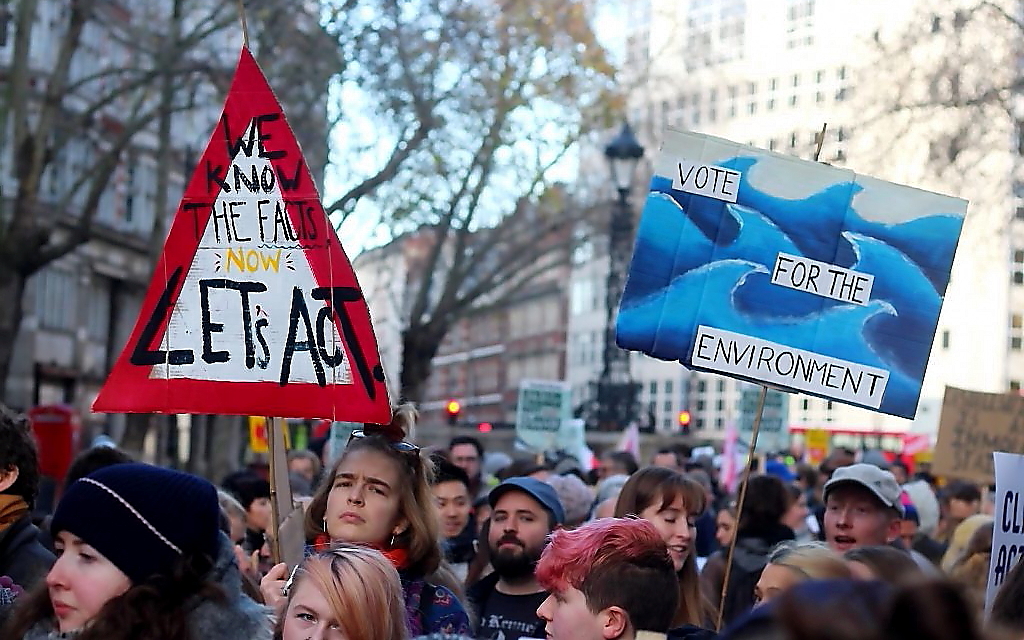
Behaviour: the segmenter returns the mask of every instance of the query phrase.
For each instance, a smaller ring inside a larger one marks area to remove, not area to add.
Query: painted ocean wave
[[[957,215],[939,213],[891,225],[862,219],[850,202],[864,187],[851,180],[832,184],[802,199],[781,198],[752,187],[746,175],[759,159],[740,157],[714,163],[741,171],[738,199],[734,204],[672,190],[670,178],[654,176],[641,218],[630,272],[623,295],[617,326],[618,345],[690,366],[693,337],[699,323],[890,371],[890,379],[880,410],[897,415],[914,416],[962,219]],[[871,298],[867,305],[858,305],[772,284],[769,277],[779,252],[802,256],[874,275]]]

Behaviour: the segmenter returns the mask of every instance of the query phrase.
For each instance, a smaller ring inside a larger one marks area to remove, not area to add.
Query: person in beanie
[[[30,640],[74,637],[78,640],[168,640],[217,638],[231,640],[270,638],[270,623],[262,608],[240,594],[238,574],[229,541],[220,531],[218,495],[212,484],[198,477],[149,465],[133,463],[105,467],[70,485],[57,507],[50,527],[59,556],[42,585],[19,602],[3,637]]]

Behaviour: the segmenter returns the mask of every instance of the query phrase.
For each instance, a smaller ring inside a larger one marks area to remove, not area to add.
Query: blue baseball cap
[[[547,483],[530,477],[512,477],[502,482],[489,493],[488,502],[493,509],[501,496],[511,491],[520,491],[525,493],[541,504],[552,516],[555,524],[562,524],[565,520],[564,509],[554,488]]]

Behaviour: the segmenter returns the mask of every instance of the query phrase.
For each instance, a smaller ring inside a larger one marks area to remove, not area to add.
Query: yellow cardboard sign
[[[827,454],[830,440],[830,436],[828,431],[823,429],[810,429],[805,432],[805,446],[807,461],[813,465],[817,465],[824,461]]]

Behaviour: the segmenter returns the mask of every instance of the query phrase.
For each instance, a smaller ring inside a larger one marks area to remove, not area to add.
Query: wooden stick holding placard
[[[280,530],[279,526],[280,520],[279,516],[277,470],[279,463],[276,459],[279,445],[277,437],[278,429],[277,421],[271,417],[265,417],[268,444],[269,462],[270,496],[272,519],[271,553],[273,564],[278,564],[281,560]]]
[[[768,389],[767,385],[762,384],[758,398],[757,408],[754,417],[745,470],[745,476],[742,482],[736,508],[736,521],[738,529],[742,516],[750,470],[756,454],[756,445]],[[721,631],[723,621],[725,600],[727,595],[737,537],[735,534],[729,546],[719,604],[716,626],[716,631]],[[814,161],[818,161],[823,144],[827,128],[827,123],[823,123],[822,129],[817,136]],[[762,473],[764,465],[762,463]]]
[[[268,419],[268,447],[270,455],[270,475],[272,523],[271,530],[271,547],[274,563],[284,562],[291,566],[298,564],[302,559],[305,539],[303,526],[304,508],[293,499],[289,478],[289,471],[287,458],[288,442],[286,437],[288,426],[286,420],[282,418]]]
[[[249,46],[249,41],[245,11],[243,0],[237,0],[237,4],[238,8],[243,38],[243,46],[248,49]]]

